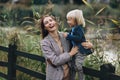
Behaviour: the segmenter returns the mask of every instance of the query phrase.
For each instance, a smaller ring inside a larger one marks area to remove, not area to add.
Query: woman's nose
[[[51,21],[50,23],[49,21],[49,25],[52,25]]]

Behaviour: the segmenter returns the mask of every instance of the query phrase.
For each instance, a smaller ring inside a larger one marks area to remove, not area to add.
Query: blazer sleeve
[[[74,31],[74,35],[72,35],[69,33],[66,38],[67,40],[71,40],[77,42],[81,42],[82,38],[84,37],[84,33],[82,29],[81,28],[78,28]]]
[[[47,41],[44,40],[40,42],[42,51],[44,56],[46,59],[46,60],[49,59],[53,65],[58,66],[65,64],[66,62],[70,61],[70,56],[68,52],[61,53],[60,55],[56,55],[56,53],[52,48],[54,47],[51,47],[50,43]]]

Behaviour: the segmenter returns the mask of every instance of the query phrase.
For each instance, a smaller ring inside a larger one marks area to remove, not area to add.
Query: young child
[[[68,25],[72,28],[70,32],[68,33],[70,34],[64,33],[64,37],[66,37],[66,39],[70,40],[70,41],[72,44],[72,46],[78,46],[79,47],[79,51],[73,58],[74,64],[71,64],[73,65],[71,66],[76,65],[74,67],[75,69],[75,71],[71,73],[74,75],[74,79],[71,80],[75,80],[75,76],[77,71],[78,73],[78,80],[84,80],[82,67],[85,56],[86,55],[91,54],[92,53],[91,49],[85,49],[81,44],[81,43],[86,41],[84,34],[83,26],[84,28],[85,26],[85,21],[83,15],[82,10],[76,9],[75,10],[71,10],[73,11],[68,12],[66,16]]]

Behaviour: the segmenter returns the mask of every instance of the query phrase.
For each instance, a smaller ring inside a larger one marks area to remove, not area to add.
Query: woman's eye
[[[52,22],[52,19],[50,19],[50,22]]]
[[[44,22],[45,26],[48,22],[46,22],[48,21]]]

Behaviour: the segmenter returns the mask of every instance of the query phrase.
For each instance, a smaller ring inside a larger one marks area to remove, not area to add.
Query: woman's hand
[[[90,49],[93,48],[93,44],[89,41],[85,41],[87,42],[82,42],[82,47],[83,45],[86,49]]]
[[[76,46],[72,48],[69,54],[71,55],[69,56],[71,56],[75,55],[78,51],[78,47]]]

